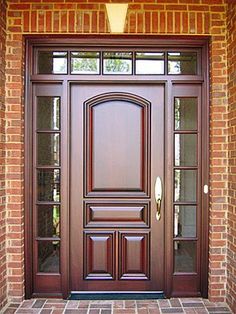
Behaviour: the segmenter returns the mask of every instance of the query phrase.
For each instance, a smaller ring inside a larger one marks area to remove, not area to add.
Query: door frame
[[[62,187],[62,203],[64,210],[61,216],[62,223],[60,228],[63,235],[61,242],[63,249],[61,253],[61,259],[62,263],[61,272],[61,280],[62,292],[49,294],[41,293],[33,294],[33,264],[32,247],[33,243],[32,236],[33,229],[32,218],[32,131],[31,123],[32,121],[32,83],[41,83],[52,82],[47,75],[37,75],[33,74],[34,55],[33,54],[35,47],[74,47],[78,45],[85,47],[102,47],[105,49],[119,46],[125,49],[152,48],[177,48],[182,49],[191,47],[194,48],[200,48],[203,56],[201,60],[202,73],[191,77],[183,75],[179,76],[168,75],[161,75],[154,79],[147,78],[144,83],[160,83],[165,84],[165,104],[172,103],[171,84],[201,84],[202,88],[202,110],[201,114],[202,124],[202,133],[208,136],[202,136],[201,167],[201,173],[204,178],[204,184],[209,185],[209,70],[209,36],[178,36],[178,38],[171,36],[116,35],[112,36],[93,35],[59,36],[52,35],[46,39],[38,34],[34,36],[25,36],[26,53],[25,58],[25,159],[24,167],[25,171],[25,193],[24,197],[25,213],[25,292],[26,298],[50,296],[67,298],[69,291],[69,281],[70,277],[69,262],[69,203],[68,190],[65,183]],[[184,294],[177,290],[173,292],[173,278],[172,274],[173,266],[173,217],[172,210],[166,210],[165,213],[164,250],[165,279],[164,290],[166,296],[190,296],[187,291]],[[208,293],[208,256],[209,238],[208,221],[209,195],[203,193],[203,183],[200,202],[201,207],[208,210],[202,210],[201,219],[202,224],[201,233],[201,265],[200,284],[201,296],[207,297]],[[79,80],[69,75],[58,75],[52,79],[54,83],[61,84],[63,95],[62,101],[69,103],[69,97],[68,93],[71,83],[89,82],[87,76]],[[166,106],[165,129],[165,136],[169,135],[167,131],[172,129],[171,110],[170,106]],[[172,182],[172,173],[168,170],[170,166],[168,161],[165,166],[165,181],[167,185],[164,190],[173,189]],[[61,150],[63,160],[65,165],[69,166],[69,142],[67,149]],[[62,127],[66,130],[65,126],[69,118],[69,104],[63,110],[66,121],[62,119]],[[173,144],[169,139],[165,148],[165,154],[169,154],[173,149]],[[62,177],[65,182],[69,182],[69,171],[62,170]],[[165,208],[172,208],[172,199],[165,197]],[[63,135],[64,139],[69,139],[69,132],[64,131]],[[118,77],[114,78],[118,82],[122,80]],[[125,80],[129,82],[128,76]],[[70,40],[68,45],[68,36]]]

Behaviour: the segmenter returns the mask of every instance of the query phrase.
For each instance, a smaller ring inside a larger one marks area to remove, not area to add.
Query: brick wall
[[[6,31],[5,33],[6,25],[6,5],[4,0],[0,0],[0,308],[5,304],[6,300],[6,217],[5,204],[6,200],[5,193],[5,157],[4,153],[5,137],[5,70],[5,53]]]
[[[228,256],[227,265],[227,302],[230,304],[231,308],[236,310],[236,4],[234,1],[230,1],[229,4],[227,20],[228,36],[228,71],[229,113],[229,196],[228,219],[228,245],[227,258]]]
[[[227,119],[228,115],[227,94],[227,54],[226,31],[226,13],[227,7],[226,0],[135,0],[130,1],[126,27],[126,33],[139,34],[158,34],[211,35],[211,69],[210,73],[211,79],[210,134],[210,180],[211,184],[210,203],[210,252],[209,295],[213,301],[224,301],[226,296],[226,264],[227,226],[228,192],[227,187],[228,173],[227,144],[228,136]],[[8,286],[10,299],[15,300],[22,299],[24,292],[23,273],[23,216],[24,212],[23,201],[23,123],[24,119],[23,94],[23,34],[76,34],[88,33],[99,34],[108,32],[104,3],[110,1],[84,0],[36,0],[31,2],[27,0],[10,0],[8,7],[7,28],[8,32],[7,41],[7,63],[6,72],[7,76],[6,91],[7,95],[6,99],[7,139],[6,147],[7,151],[7,179],[8,245],[7,249],[8,259]]]

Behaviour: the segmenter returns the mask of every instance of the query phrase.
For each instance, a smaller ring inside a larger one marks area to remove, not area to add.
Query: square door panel
[[[115,252],[115,244],[114,246],[115,237],[113,232],[84,232],[84,245],[85,249],[84,256],[84,278],[90,280],[111,280],[115,278],[114,272]]]
[[[97,201],[96,203],[88,201],[84,203],[85,217],[85,227],[94,228],[101,228],[105,227],[114,228],[120,228],[124,227],[128,228],[149,228],[149,202],[122,202],[114,201],[113,203],[104,201]]]
[[[150,234],[147,230],[147,232],[139,232],[135,233],[127,232],[126,233],[120,232],[119,235],[119,262],[120,270],[119,279],[124,280],[148,280],[150,271],[150,258],[149,254],[150,250],[149,251],[150,241]]]
[[[143,197],[148,196],[149,168],[150,160],[149,147],[150,149],[150,103],[146,100],[140,97],[126,93],[107,93],[88,100],[85,104],[85,124],[86,138],[85,136],[86,161],[85,165],[86,171],[85,179],[86,185],[85,195],[90,197],[93,196],[105,196],[109,197],[126,196],[138,196]]]

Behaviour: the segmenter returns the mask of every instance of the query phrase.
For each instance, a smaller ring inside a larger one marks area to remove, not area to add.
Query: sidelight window
[[[197,212],[199,206],[197,200],[198,165],[198,118],[197,120],[198,111],[197,107],[198,103],[198,99],[194,97],[176,97],[174,100],[174,170],[174,206],[173,210],[174,220],[174,241],[173,245],[174,253],[174,273],[194,273],[198,270],[196,268],[197,236]]]
[[[61,163],[60,156],[60,97],[52,97],[38,96],[36,103],[36,124],[35,129],[36,153],[36,163],[35,174],[37,187],[36,200],[36,206],[37,212],[36,219],[37,231],[36,236],[37,264],[38,265],[37,270],[40,273],[59,273],[60,269],[59,261],[60,251],[60,215],[61,187],[60,178],[61,174],[60,163]]]

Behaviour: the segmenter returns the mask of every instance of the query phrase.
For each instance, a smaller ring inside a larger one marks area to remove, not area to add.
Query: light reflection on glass
[[[197,174],[197,170],[175,170],[175,197],[175,201],[196,201]]]
[[[37,206],[38,214],[38,224],[37,222],[38,228],[38,236],[41,237],[60,237],[60,209],[59,205],[39,205]]]
[[[149,75],[156,74],[164,74],[164,53],[150,52],[138,52],[135,54],[136,58],[135,68],[136,74],[151,74]]]
[[[106,52],[104,53],[103,54],[103,73],[106,74],[132,74],[132,53],[130,52]]]
[[[196,206],[186,205],[176,205],[175,207],[174,220],[174,237],[196,237]]]
[[[38,270],[39,272],[48,273],[59,273],[60,269],[60,242],[58,241],[38,241]]]
[[[39,51],[38,54],[38,73],[41,74],[66,74],[67,72],[67,52],[63,52],[43,51]]]

